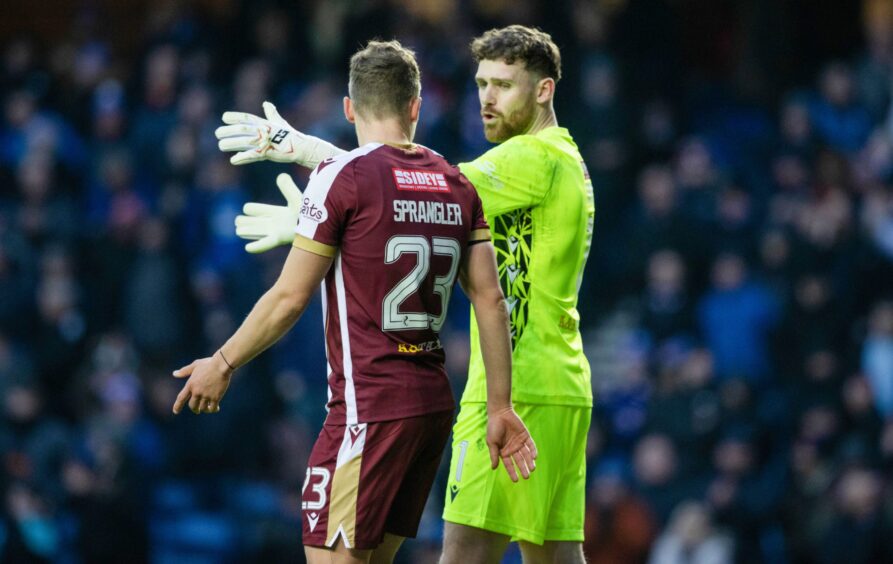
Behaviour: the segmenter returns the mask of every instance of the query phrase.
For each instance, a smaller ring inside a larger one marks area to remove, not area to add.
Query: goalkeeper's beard
[[[498,118],[488,123],[484,122],[484,133],[487,140],[494,143],[501,143],[515,136],[527,133],[530,129],[534,118],[535,104],[531,99],[531,103],[523,104],[520,108],[510,111],[507,115],[489,110],[487,111]]]

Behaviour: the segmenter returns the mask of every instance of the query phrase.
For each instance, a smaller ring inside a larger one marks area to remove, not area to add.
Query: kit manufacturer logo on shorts
[[[447,193],[451,191],[449,186],[443,173],[429,171],[392,168],[397,190]]]
[[[317,526],[319,518],[319,514],[315,512],[307,514],[309,527],[311,532],[314,532],[316,526]]]

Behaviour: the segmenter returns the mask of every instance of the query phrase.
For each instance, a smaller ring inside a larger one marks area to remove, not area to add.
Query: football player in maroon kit
[[[195,413],[216,413],[234,371],[277,341],[297,321],[318,285],[322,284],[330,397],[327,418],[310,456],[302,497],[304,546],[309,562],[391,562],[403,539],[414,536],[452,425],[454,402],[444,366],[444,354],[438,334],[444,322],[453,286],[457,279],[476,311],[487,378],[488,445],[494,470],[500,458],[512,479],[527,478],[535,466],[536,448],[523,422],[514,412],[511,401],[511,351],[507,311],[497,273],[495,254],[478,196],[467,179],[436,152],[412,143],[421,103],[419,70],[412,52],[393,42],[371,42],[350,59],[349,97],[344,97],[344,116],[356,126],[359,148],[322,162],[312,174],[302,200],[300,218],[292,248],[279,277],[271,289],[262,296],[235,334],[214,354],[175,371],[174,376],[188,379],[173,407],[176,414],[186,405]],[[279,175],[278,183],[291,183],[288,175]]]

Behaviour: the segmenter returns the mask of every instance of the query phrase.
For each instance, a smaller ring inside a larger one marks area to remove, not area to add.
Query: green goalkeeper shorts
[[[528,479],[513,483],[502,464],[495,470],[491,470],[486,437],[486,406],[482,403],[462,404],[453,432],[452,455],[443,516],[445,521],[478,528],[510,536],[513,541],[521,540],[541,544],[545,541],[583,541],[586,480],[586,443],[591,417],[591,407],[549,405],[515,404],[515,408],[529,429],[537,447],[536,469]]]

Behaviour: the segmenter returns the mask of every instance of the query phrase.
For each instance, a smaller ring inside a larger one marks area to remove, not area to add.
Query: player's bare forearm
[[[535,468],[536,446],[525,424],[515,412],[511,400],[511,342],[508,312],[499,282],[493,245],[489,241],[472,245],[460,273],[462,287],[474,307],[479,331],[481,351],[485,367],[487,391],[487,444],[490,452],[491,468],[496,469],[500,458],[512,481],[518,481],[519,475],[526,479]]]
[[[267,291],[257,302],[239,328],[221,348],[226,359],[235,367],[244,365],[279,340],[294,324],[306,308],[307,301],[293,297],[288,293],[274,287]]]
[[[245,364],[279,340],[294,324],[302,314],[316,289],[330,267],[332,260],[297,248],[292,248],[277,282],[260,298],[242,324],[229,340],[221,347],[221,351],[232,366],[236,368]]]
[[[274,343],[292,326],[306,306],[306,301],[285,293],[277,285],[262,296],[235,334],[212,356],[197,360],[175,371],[173,375],[178,378],[189,378],[173,404],[173,412],[178,415],[186,404],[195,414],[219,412],[221,402],[235,370]]]
[[[474,309],[479,331],[480,343],[487,381],[487,404],[488,412],[503,410],[511,406],[511,348],[507,308],[502,291],[499,285],[494,249],[490,242],[474,244],[469,250],[468,256],[461,275],[461,284]]]
[[[487,410],[491,413],[511,407],[511,352],[508,314],[503,295],[500,291],[492,293],[474,305],[479,331],[480,345],[486,372],[487,392]]]
[[[189,378],[174,403],[173,412],[178,414],[186,404],[195,413],[215,413],[220,410],[220,403],[227,389],[233,371],[249,361],[281,338],[298,319],[305,309],[313,293],[326,274],[333,260],[298,248],[292,248],[278,279],[272,288],[261,297],[234,335],[211,357],[197,360],[173,372],[176,378]]]

